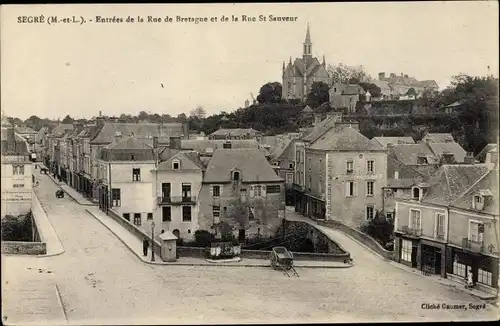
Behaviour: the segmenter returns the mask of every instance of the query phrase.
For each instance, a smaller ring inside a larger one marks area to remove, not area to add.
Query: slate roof
[[[160,128],[161,124],[130,123],[115,123],[105,122],[101,129],[97,128],[95,132],[91,136],[92,138],[90,142],[92,144],[104,144],[112,142],[118,131],[123,136],[128,136],[132,135],[138,138],[151,138],[158,135],[161,130]],[[182,123],[166,123],[161,127],[164,134],[171,136],[181,136],[183,133],[183,127]]]
[[[390,143],[394,145],[397,144],[415,144],[415,142],[413,138],[408,136],[403,136],[405,137],[374,137],[373,139],[383,146],[384,147],[388,147],[386,146]]]
[[[428,145],[436,156],[439,157],[446,153],[453,154],[456,161],[458,163],[464,162],[464,158],[465,158],[467,154],[465,150],[457,143],[453,142],[450,142],[446,143],[429,143]]]
[[[209,162],[205,173],[204,182],[210,183],[223,182],[231,182],[231,170],[238,169],[241,173],[241,182],[283,182],[284,180],[277,175],[261,151],[257,149],[218,149],[214,154]]]
[[[406,178],[404,179],[388,179],[387,182],[387,188],[396,188],[401,189],[410,188],[418,182],[418,181],[415,180],[410,178]]]
[[[433,142],[438,143],[445,143],[447,140],[448,139],[452,141],[454,141],[454,139],[451,133],[427,133],[422,139],[422,141],[426,141],[424,140],[429,139]]]
[[[28,145],[26,140],[20,136],[14,133],[14,138],[12,138],[12,131],[13,127],[5,128],[5,127],[1,129],[1,151],[2,155],[29,155]]]
[[[387,161],[387,178],[390,179],[394,178],[395,173],[393,172],[398,171],[398,179],[410,179],[415,180],[420,179],[424,176],[422,173],[414,169],[410,166],[404,164],[400,162],[392,156],[388,154]]]
[[[156,156],[152,147],[141,140],[133,137],[124,137],[121,139],[116,139],[110,144],[104,147],[101,152],[101,159],[108,161],[148,161],[155,160]]]
[[[41,128],[38,132],[38,137],[40,137],[40,138],[44,136],[47,132],[48,134],[48,127],[41,127]]]
[[[358,85],[348,84],[342,92],[342,95],[357,95],[361,94],[362,95],[366,93],[362,87]]]
[[[390,150],[390,155],[392,156],[400,162],[406,165],[418,165],[418,158],[421,154],[427,158],[428,164],[438,164],[439,160],[432,151],[429,146],[425,143],[419,143],[417,144],[402,144],[394,145]]]
[[[271,149],[270,153],[270,157],[275,160],[280,158],[284,152],[292,146],[294,142],[294,140],[290,139],[282,139],[278,144]]]
[[[330,129],[335,126],[336,122],[336,117],[328,117],[322,121],[314,127],[313,128],[308,134],[303,137],[303,140],[312,143],[315,141]]]
[[[465,194],[458,199],[452,203],[452,206],[463,209],[471,209],[472,197],[476,194],[483,193],[488,193],[490,196],[489,200],[485,201],[484,209],[481,211],[491,214],[499,216],[499,204],[498,197],[499,199],[498,170],[491,170],[473,186],[465,192]]]
[[[221,128],[209,135],[212,136],[224,136],[229,135],[238,137],[239,136],[246,136],[247,134],[251,136],[255,136],[255,135],[259,134],[259,131],[255,130],[252,128],[245,128],[247,129],[241,128],[227,129]]]
[[[200,159],[197,153],[193,152],[182,152],[182,151],[175,154],[167,160],[159,164],[158,170],[163,171],[173,170],[172,167],[172,163],[175,159],[180,161],[181,170],[204,170],[204,164]]]
[[[67,133],[67,131],[69,131],[73,130],[73,124],[63,124],[61,123],[52,130],[51,135],[57,136],[61,136]]]
[[[475,159],[481,162],[484,162],[486,158],[486,154],[493,151],[496,152],[498,152],[498,145],[494,143],[489,143],[476,155]]]
[[[483,164],[468,165],[460,164],[442,165],[434,176],[430,179],[429,183],[431,185],[421,202],[445,206],[448,206],[460,198],[474,185],[484,176],[491,171],[489,167]]]
[[[181,140],[181,149],[187,149],[196,151],[200,153],[207,153],[207,148],[212,148],[214,152],[215,150],[222,149],[224,143],[231,143],[232,148],[236,149],[243,148],[253,148],[258,149],[268,156],[268,153],[265,149],[261,147],[258,141],[254,139],[234,140],[193,140]]]
[[[36,134],[37,132],[32,129],[33,128],[27,127],[15,127],[15,132],[19,134]]]
[[[309,148],[313,149],[333,151],[385,151],[384,147],[379,144],[375,141],[369,139],[352,127],[347,127],[337,132],[333,129],[325,134],[315,142],[311,144]]]

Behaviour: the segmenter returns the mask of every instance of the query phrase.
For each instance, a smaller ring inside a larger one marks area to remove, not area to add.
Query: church
[[[302,58],[297,58],[292,62],[291,56],[288,65],[285,66],[285,62],[283,62],[282,75],[282,99],[287,100],[291,100],[298,99],[304,102],[311,88],[311,87],[314,82],[324,82],[330,86],[332,84],[332,80],[326,69],[325,57],[324,56],[321,64],[316,57],[312,57],[312,44],[310,34],[310,29],[308,23],[305,40],[303,44],[303,51]]]

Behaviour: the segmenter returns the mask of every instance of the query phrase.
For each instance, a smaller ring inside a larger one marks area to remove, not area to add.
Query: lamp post
[[[153,220],[151,223],[152,232],[152,236],[151,240],[152,238],[151,244],[152,250],[151,261],[155,261],[154,242],[154,230],[155,224]]]

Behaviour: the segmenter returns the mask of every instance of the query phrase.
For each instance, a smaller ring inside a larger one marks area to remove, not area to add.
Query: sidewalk
[[[97,206],[97,203],[95,203],[86,198],[81,194],[70,186],[62,181],[60,182],[55,179],[49,172],[47,175],[49,179],[50,179],[57,185],[70,197],[78,203],[78,204],[86,206]]]
[[[239,262],[213,263],[206,261],[205,259],[192,257],[181,257],[175,262],[163,262],[160,257],[156,255],[156,261],[152,262],[150,253],[145,257],[142,252],[142,241],[132,234],[122,226],[97,208],[93,207],[86,210],[121,240],[135,255],[145,263],[156,265],[198,266],[227,267],[270,267],[270,264],[268,260],[258,259],[243,259]],[[315,261],[304,261],[294,260],[294,266],[298,268],[348,268],[353,265],[346,264],[339,262]]]
[[[385,258],[381,256],[355,239],[346,234],[342,233],[341,231],[324,226],[320,226],[314,221],[295,212],[293,207],[287,207],[287,220],[294,221],[301,221],[309,224],[315,227],[321,231],[331,239],[336,242],[339,242],[337,238],[341,235],[347,237],[359,245],[391,265],[407,272],[419,275],[432,280],[443,285],[454,288],[460,291],[466,292],[484,300],[488,300],[497,299],[496,295],[477,290],[478,289],[465,289],[464,285],[452,280],[443,278],[438,275],[424,275],[418,270]]]
[[[33,208],[32,206],[33,215],[41,241],[46,243],[46,247],[47,251],[45,255],[38,255],[39,258],[48,257],[59,255],[65,252],[65,250],[47,215],[40,202],[37,196],[35,187],[33,195]]]

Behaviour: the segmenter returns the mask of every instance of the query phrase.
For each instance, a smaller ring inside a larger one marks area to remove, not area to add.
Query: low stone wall
[[[151,234],[147,234],[137,227],[130,222],[126,220],[112,210],[109,210],[108,215],[110,217],[114,219],[114,220],[125,228],[130,232],[137,237],[142,240],[142,239],[147,238],[151,240]],[[159,256],[160,258],[161,248],[161,243],[155,239],[154,242],[154,246],[155,254]]]
[[[40,242],[32,242],[10,241],[1,241],[1,253],[4,254],[32,255],[45,255],[47,252],[46,243]]]
[[[190,257],[205,258],[206,256],[206,248],[196,247],[191,247],[177,246],[177,252],[180,257]]]
[[[318,224],[324,226],[336,229],[350,236],[363,244],[385,258],[391,260],[393,260],[394,255],[394,251],[389,251],[384,248],[374,239],[370,236],[358,230],[345,225],[337,221],[318,221]]]

